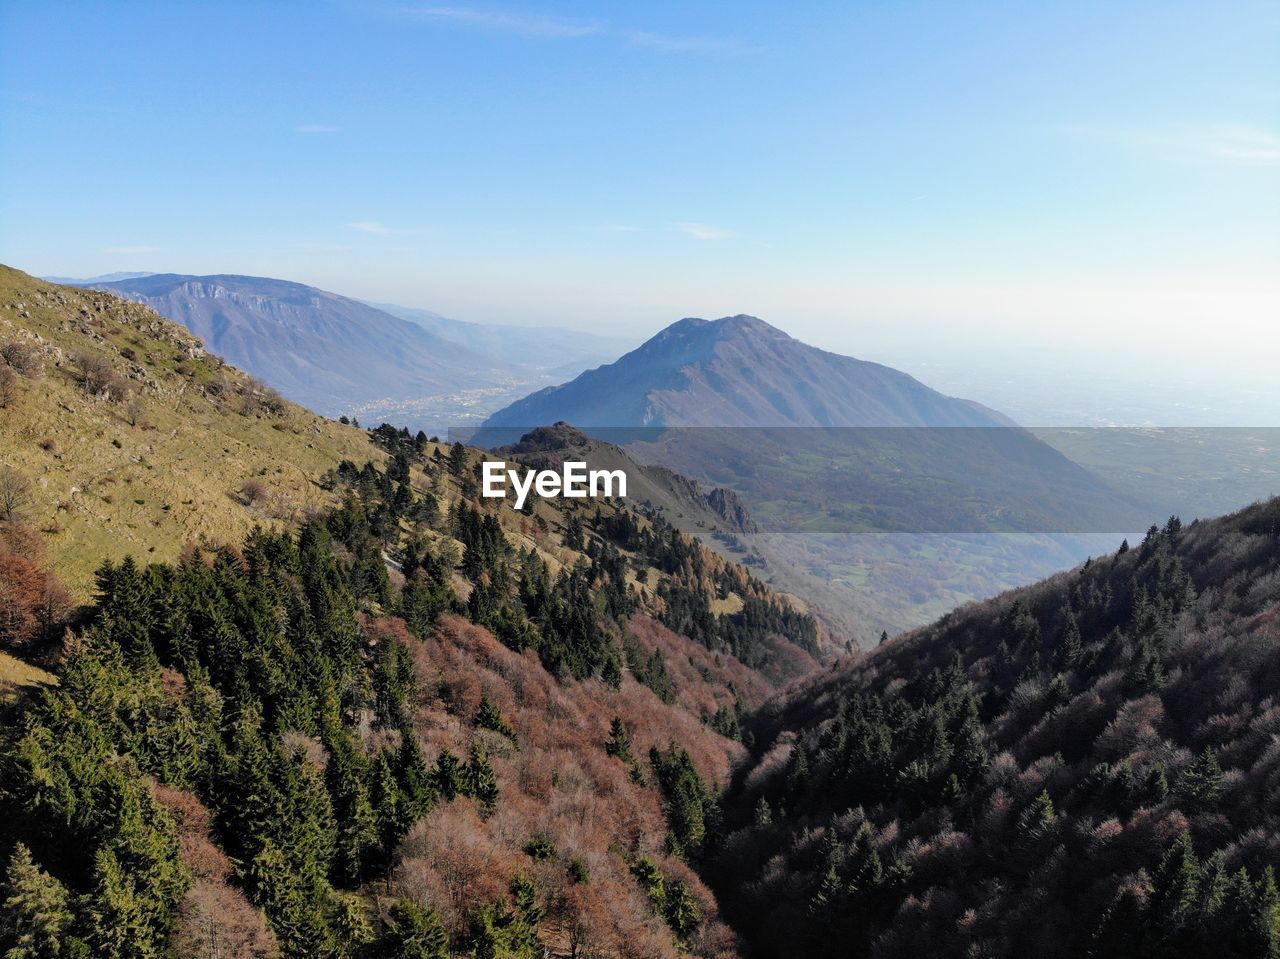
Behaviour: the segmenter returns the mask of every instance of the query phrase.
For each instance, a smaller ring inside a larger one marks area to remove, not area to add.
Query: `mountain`
[[[666,466],[709,487],[734,490],[759,530],[737,538],[735,558],[752,561],[775,586],[802,596],[840,634],[862,644],[921,624],[959,603],[986,597],[1075,562],[1101,545],[1092,535],[1141,529],[1150,508],[1139,496],[1127,495],[992,409],[945,395],[894,369],[816,349],[753,317],[735,316],[714,321],[682,319],[614,363],[582,374],[569,383],[540,391],[490,416],[473,438],[483,446],[499,445],[526,428],[566,420],[589,433],[622,444],[639,461]]]
[[[702,427],[1013,426],[1009,419],[976,403],[942,395],[909,376],[882,365],[835,354],[806,345],[757,318],[741,315],[711,321],[689,318],[678,321],[615,362],[583,373],[568,383],[539,391],[490,415],[483,426],[525,428],[565,420],[582,428],[660,426]]]
[[[154,275],[147,272],[138,272],[119,271],[85,278],[46,276],[40,278],[47,282],[62,285],[87,286],[102,283],[136,279]]]
[[[1276,699],[1280,691],[1280,498],[1221,519],[1151,528],[1143,540],[1034,585],[956,610],[934,623],[804,681],[752,717],[753,760],[739,769],[727,798],[725,837],[708,875],[755,957],[952,955],[1066,957],[1275,956],[1280,948],[1280,898],[1273,875],[1280,862],[1276,780]]]
[[[145,307],[99,291],[57,287],[6,269],[0,278],[0,858],[5,864],[0,910],[0,952],[34,955],[450,956],[734,957],[740,947],[695,868],[716,834],[719,792],[746,754],[740,722],[781,686],[811,672],[824,645],[821,627],[794,602],[667,521],[659,507],[537,498],[522,511],[478,496],[480,452],[387,426],[363,432],[304,411],[207,351],[193,335]],[[735,517],[731,499],[700,495],[695,485],[658,470],[646,476],[655,496],[684,489],[683,511]],[[527,456],[563,454],[578,437],[526,437]]]
[[[375,307],[400,318],[414,322],[443,339],[465,346],[510,366],[542,372],[560,380],[611,360],[633,347],[634,339],[556,327],[485,324],[450,319],[432,311],[389,304],[370,303]]]
[[[328,415],[354,411],[376,416],[381,406],[470,393],[480,387],[508,387],[512,375],[486,356],[361,302],[297,283],[267,278],[229,275],[199,276],[156,274],[93,285],[149,306],[192,331],[214,351],[275,386],[292,399]]]

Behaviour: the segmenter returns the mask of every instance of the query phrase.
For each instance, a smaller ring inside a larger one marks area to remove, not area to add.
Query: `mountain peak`
[[[736,314],[712,320],[696,317],[687,317],[673,323],[658,334],[659,337],[669,335],[673,336],[707,334],[719,337],[734,333],[762,334],[788,340],[793,339],[788,334],[755,316],[747,314]]]
[[[974,403],[944,396],[906,374],[881,365],[831,353],[806,344],[755,316],[739,314],[712,320],[689,317],[677,321],[616,362],[584,373],[567,384],[538,392],[492,415],[485,426],[526,429],[566,419],[583,428],[674,426],[970,426],[1012,425],[1003,416]]]

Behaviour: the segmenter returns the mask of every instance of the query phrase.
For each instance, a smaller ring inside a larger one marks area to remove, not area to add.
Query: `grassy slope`
[[[249,377],[203,351],[188,332],[146,308],[105,294],[45,283],[13,269],[0,266],[0,345],[18,339],[43,348],[44,375],[22,378],[18,403],[0,412],[0,461],[25,473],[33,481],[35,497],[28,519],[47,532],[51,559],[68,586],[83,600],[91,588],[93,570],[104,560],[132,553],[144,559],[173,559],[187,541],[202,536],[235,543],[254,524],[288,520],[333,498],[314,481],[339,460],[381,458],[360,430],[334,423],[290,403],[280,416],[236,413],[234,389],[248,386]],[[138,426],[131,426],[125,404],[89,397],[75,377],[71,356],[86,349],[107,357],[122,376],[129,376],[141,409]],[[269,490],[266,499],[251,508],[240,501],[239,488],[254,477]],[[234,388],[227,401],[206,394],[205,388],[220,376]],[[130,348],[137,358],[130,362],[120,352]]]

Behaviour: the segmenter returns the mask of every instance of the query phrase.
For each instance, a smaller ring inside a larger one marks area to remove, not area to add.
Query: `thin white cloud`
[[[1280,136],[1258,129],[1243,127],[1230,127],[1222,130],[1218,139],[1209,146],[1209,153],[1223,160],[1265,164],[1273,164],[1280,163]]]
[[[155,246],[145,245],[121,245],[119,246],[112,246],[104,248],[103,253],[117,255],[133,255],[153,253],[159,252],[159,248]]]
[[[341,132],[341,128],[337,126],[322,124],[301,124],[294,127],[294,132],[301,134],[335,134]]]
[[[745,45],[741,40],[732,37],[678,36],[646,31],[627,31],[625,36],[632,44],[665,53],[716,54],[736,54],[757,52],[758,48]]]
[[[1280,163],[1280,135],[1254,127],[1225,125],[1195,130],[1164,130],[1141,128],[1103,128],[1073,125],[1052,128],[1057,134],[1074,138],[1114,144],[1155,154],[1165,158],[1183,162],[1200,162],[1213,161],[1267,165]]]
[[[394,236],[417,235],[425,232],[424,228],[412,227],[408,228],[388,226],[376,221],[358,221],[348,223],[348,227],[359,232],[380,236]]]
[[[695,239],[702,241],[717,241],[731,238],[735,236],[734,232],[720,227],[698,222],[682,221],[672,224],[676,229]]]
[[[407,8],[406,13],[425,19],[450,22],[490,30],[515,33],[531,37],[556,38],[572,38],[600,34],[605,28],[600,22],[577,20],[542,14],[527,14],[496,10],[456,6],[428,6]]]

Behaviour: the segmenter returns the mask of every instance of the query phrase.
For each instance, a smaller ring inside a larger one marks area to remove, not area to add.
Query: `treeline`
[[[771,638],[781,637],[812,654],[818,654],[817,621],[776,598],[761,582],[716,556],[654,512],[642,518],[631,510],[596,510],[583,521],[584,511],[566,505],[562,535],[565,546],[585,555],[582,560],[554,575],[532,547],[517,555],[494,512],[476,507],[477,467],[461,443],[426,457],[427,436],[384,426],[370,432],[376,442],[394,456],[386,471],[344,463],[331,479],[357,491],[371,532],[383,538],[402,521],[443,532],[459,541],[464,549],[459,571],[474,584],[465,608],[469,619],[486,626],[513,649],[533,648],[548,668],[559,675],[581,679],[597,674],[614,684],[620,676],[617,637],[622,623],[643,604],[627,578],[630,570],[646,578],[652,568],[664,575],[656,590],[656,616],[666,626],[712,650],[730,653],[752,668],[761,668],[771,659]],[[429,491],[417,500],[408,488],[412,464],[420,464],[431,481],[446,473],[459,482],[463,495],[442,519],[436,496]],[[426,579],[441,593],[440,566],[421,541],[411,537],[403,563],[407,577],[425,563]],[[711,600],[732,593],[743,597],[740,611],[713,614]]]
[[[1280,603],[1280,541],[1268,525],[1280,509],[1276,501],[1237,518],[1185,529],[1176,518],[1150,530],[1142,543],[1014,596],[959,612],[812,685],[754,724],[761,763],[730,796],[728,837],[710,873],[722,888],[724,905],[766,956],[887,956],[932,955],[1153,957],[1213,955],[1262,958],[1280,956],[1280,901],[1277,897],[1273,727],[1280,636],[1270,624]],[[777,746],[784,731],[796,738],[782,761]]]

